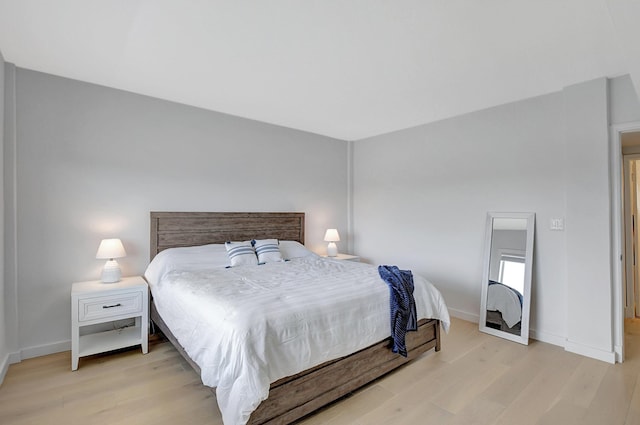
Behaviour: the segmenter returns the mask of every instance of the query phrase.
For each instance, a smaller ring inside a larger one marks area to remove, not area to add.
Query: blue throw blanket
[[[417,330],[417,316],[415,302],[413,295],[414,289],[413,277],[411,271],[407,270],[399,270],[397,266],[388,266],[382,265],[377,268],[381,278],[386,282],[389,287],[390,293],[390,306],[391,334],[393,341],[392,351],[401,355],[407,358],[407,351],[405,337],[407,331],[413,331]]]

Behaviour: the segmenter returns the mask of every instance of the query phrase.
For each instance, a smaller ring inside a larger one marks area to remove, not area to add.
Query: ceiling
[[[626,11],[636,0],[357,0],[219,1],[211,0],[0,0],[0,48],[6,60],[17,66],[347,140],[357,140],[559,90],[568,85],[600,77],[613,77],[633,72],[630,50],[636,43],[621,38],[625,28],[635,28],[638,18],[629,23]]]

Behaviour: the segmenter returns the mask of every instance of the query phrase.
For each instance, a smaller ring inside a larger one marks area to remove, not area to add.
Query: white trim
[[[3,382],[9,367],[10,363],[10,354],[7,354],[0,364],[0,385]]]
[[[614,345],[615,362],[620,363],[622,363],[624,359],[623,360],[622,354],[624,351],[624,347],[620,345]]]
[[[640,130],[640,121],[621,124],[611,125],[609,141],[610,149],[609,155],[610,159],[611,213],[611,278],[612,286],[611,290],[613,303],[613,336],[614,360],[620,362],[624,361],[624,304],[622,288],[623,264],[622,259],[624,254],[623,221],[621,182],[622,165],[621,134],[627,132]]]
[[[612,351],[605,351],[600,349],[579,344],[567,341],[565,343],[565,351],[571,352],[577,354],[588,357],[603,361],[609,363],[615,363],[616,359],[616,353]]]
[[[5,135],[3,160],[5,177],[4,182],[4,207],[5,211],[3,219],[5,228],[4,239],[4,253],[5,261],[4,265],[5,321],[5,332],[6,344],[13,349],[18,349],[19,345],[19,290],[17,274],[18,270],[18,260],[17,223],[18,219],[17,204],[17,137],[18,126],[17,121],[17,70],[14,64],[5,63],[5,120],[8,116],[4,126]],[[10,355],[10,364],[20,362],[20,353],[16,352]]]
[[[550,344],[564,348],[566,340],[565,336],[558,335],[546,332],[542,332],[535,330],[537,329],[530,328],[529,335],[530,339],[532,339],[541,342]]]
[[[353,203],[353,170],[354,166],[353,162],[354,154],[354,141],[348,141],[347,144],[347,252],[354,253],[354,237],[353,233],[354,231],[353,224],[354,220]]]
[[[13,352],[6,355],[4,360],[0,364],[0,386],[3,382],[9,367],[11,364],[15,364],[21,361],[19,353]]]
[[[530,330],[529,338],[541,342],[550,344],[561,347],[565,347],[566,340],[565,336],[553,334],[546,332],[540,332],[532,328]],[[479,323],[480,318],[478,313],[472,313],[449,307],[448,309],[451,316],[457,318],[474,323]]]
[[[622,295],[626,318],[634,317],[635,313],[635,285],[637,277],[636,271],[637,267],[634,266],[634,261],[626,261],[629,254],[633,255],[634,238],[627,235],[628,229],[632,228],[632,217],[637,215],[637,205],[632,207],[633,203],[631,202],[632,194],[638,186],[633,184],[633,191],[628,182],[632,181],[631,172],[632,161],[640,159],[640,154],[625,154],[623,153],[621,157],[623,185],[624,189],[622,196],[622,207],[623,211],[621,239],[624,249],[624,255],[621,268],[624,272],[621,277],[623,290]],[[632,302],[629,302],[629,294],[633,293]],[[636,195],[634,194],[634,200]],[[629,283],[631,283],[631,289]]]
[[[71,340],[67,340],[46,344],[24,348],[20,350],[20,356],[22,360],[37,357],[43,356],[47,355],[71,350]]]
[[[475,323],[479,323],[479,315],[474,313],[470,313],[460,310],[449,307],[448,306],[448,310],[451,316],[454,317],[467,321]]]

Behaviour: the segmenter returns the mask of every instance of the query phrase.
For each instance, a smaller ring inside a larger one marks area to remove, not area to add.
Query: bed
[[[287,362],[274,361],[275,366],[269,365],[269,369],[276,369],[278,374],[285,370],[292,372],[267,382],[268,398],[264,399],[248,418],[248,424],[285,424],[290,423],[345,395],[432,349],[440,351],[440,323],[447,327],[449,319],[443,302],[434,318],[422,318],[418,323],[418,331],[407,334],[408,357],[404,358],[390,351],[390,338],[380,338],[368,345],[321,362],[316,357],[310,368],[291,370]],[[221,244],[230,240],[239,241],[264,238],[270,238],[285,241],[295,248],[304,244],[304,213],[257,213],[151,212],[151,259],[170,248],[179,248],[162,254],[158,258],[173,255],[185,247],[197,247],[193,250],[218,249],[214,244]],[[170,284],[155,285],[150,282],[152,294],[151,317],[153,322],[165,335],[205,381],[209,381],[209,367],[201,368],[203,348],[194,349],[182,330],[175,325],[176,313],[167,308],[168,301],[161,302],[160,294],[164,294],[164,289],[157,289]],[[325,267],[326,273],[331,274],[338,269],[353,273],[353,267],[366,267],[361,264],[345,265],[335,261],[325,260],[314,254],[299,258],[295,258],[286,264],[267,265],[264,269],[246,269],[250,277],[242,276],[243,281],[253,282],[251,275],[270,267],[294,273],[309,267]],[[175,282],[181,281],[183,274],[189,274],[191,280],[195,276],[207,283],[208,273],[232,273],[217,270],[205,271],[171,272]],[[226,417],[233,417],[228,422],[243,423],[246,419],[239,419],[231,414]],[[218,387],[218,404],[230,397],[221,394]],[[241,272],[243,268],[236,268],[235,275]],[[192,326],[192,329],[202,329],[202,326]],[[175,304],[179,306],[182,301],[176,299]],[[281,367],[277,366],[278,362],[286,364]],[[182,310],[198,310],[194,307]],[[152,276],[147,280],[157,280]],[[212,338],[217,338],[212,331]]]
[[[522,302],[523,298],[520,292],[510,286],[491,280],[489,282],[487,297],[487,326],[517,335],[521,335]]]

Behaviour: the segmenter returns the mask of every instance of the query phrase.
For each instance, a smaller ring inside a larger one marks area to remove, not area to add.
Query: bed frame
[[[248,425],[281,425],[288,424],[340,398],[421,355],[431,349],[440,350],[440,321],[433,319],[423,319],[418,324],[418,332],[408,332],[406,342],[408,350],[408,358],[392,353],[389,347],[391,343],[390,338],[345,357],[330,361],[292,376],[281,379],[271,384],[268,398],[252,413]],[[189,246],[213,243],[223,243],[229,240],[242,240],[274,238],[285,240],[295,240],[304,244],[305,213],[272,213],[250,212],[243,213],[223,212],[151,212],[151,260],[158,253],[170,247]],[[151,310],[151,319],[192,367],[200,374],[200,368],[187,354],[161,318],[152,301]]]

